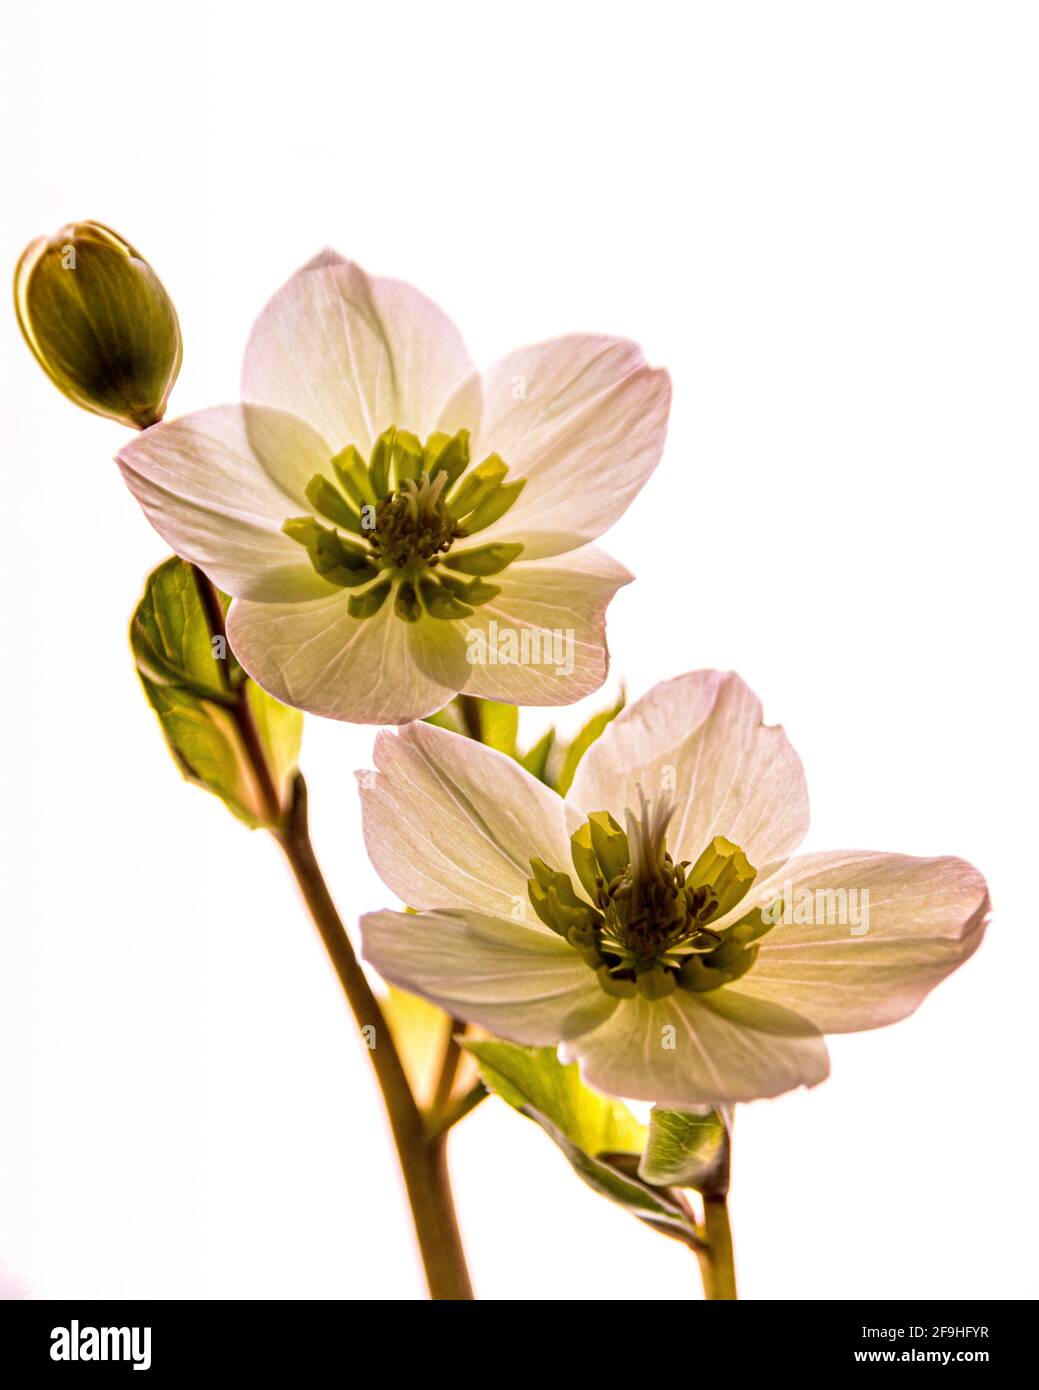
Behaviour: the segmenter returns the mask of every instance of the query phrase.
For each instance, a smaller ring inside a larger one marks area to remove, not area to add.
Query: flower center
[[[676,807],[668,798],[649,804],[640,792],[640,813],[625,812],[626,831],[606,812],[595,812],[571,838],[572,865],[588,899],[579,897],[568,874],[554,870],[538,858],[531,861],[534,877],[527,881],[529,898],[540,919],[579,951],[607,993],[625,998],[639,992],[649,999],[662,998],[677,988],[705,992],[739,978],[752,967],[759,948],[754,943],[772,927],[757,908],[720,933],[711,927],[745,897],[757,873],[741,849],[723,836],[715,836],[694,864],[674,863],[666,847],[666,830]]]
[[[431,434],[423,446],[415,435],[392,426],[377,438],[368,462],[350,445],[330,461],[335,480],[317,473],[304,490],[317,515],[332,523],[330,528],[312,516],[289,518],[281,529],[306,549],[314,569],[332,584],[358,591],[349,598],[350,615],[362,619],[374,616],[393,593],[394,613],[404,621],[417,622],[424,613],[439,619],[462,619],[500,593],[500,587],[486,582],[486,577],[502,572],[523,551],[522,543],[495,543],[455,549],[455,543],[477,533],[503,517],[519,496],[526,480],[507,482],[508,467],[494,454],[470,468],[469,431]]]
[[[377,501],[369,541],[372,550],[387,567],[412,568],[434,563],[441,553],[449,550],[453,541],[466,533],[458,521],[453,517],[442,498],[448,475],[440,473],[434,481],[426,477],[418,486],[413,480],[405,480],[400,489]]]

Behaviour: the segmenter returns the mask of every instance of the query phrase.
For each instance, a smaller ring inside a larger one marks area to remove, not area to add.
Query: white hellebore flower
[[[274,296],[255,324],[245,355],[241,404],[219,406],[147,429],[117,456],[127,482],[161,536],[234,598],[227,621],[231,646],[247,672],[279,700],[318,714],[360,722],[405,723],[441,708],[459,691],[526,705],[570,703],[602,685],[608,668],[603,619],[610,598],[632,576],[590,543],[622,515],[659,460],[666,432],[671,387],[665,371],[649,369],[635,343],[603,336],[575,335],[520,349],[483,373],[474,370],[458,331],[437,306],[407,284],[371,277],[333,252],[313,259]]]
[[[583,759],[565,801],[500,753],[432,726],[416,724],[376,739],[377,776],[361,776],[366,845],[384,882],[417,913],[375,912],[362,919],[364,955],[386,979],[504,1037],[524,1044],[560,1044],[563,1060],[579,1060],[585,1080],[606,1092],[677,1107],[751,1100],[822,1081],[830,1069],[823,1033],[875,1028],[908,1016],[936,984],[972,954],[984,931],[990,901],[983,876],[962,860],[864,852],[815,853],[791,858],[809,826],[803,767],[781,728],[762,725],[760,702],[736,675],[701,670],[659,685],[617,717]]]

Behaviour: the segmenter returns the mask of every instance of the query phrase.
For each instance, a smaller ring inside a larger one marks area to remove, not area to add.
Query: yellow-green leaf
[[[516,705],[480,698],[478,703],[481,735],[481,741],[487,746],[502,752],[509,756],[513,756],[515,752],[519,718],[519,712]]]
[[[498,1040],[466,1041],[463,1045],[475,1058],[484,1085],[541,1127],[558,1146],[581,1179],[601,1195],[617,1203],[654,1228],[696,1245],[699,1239],[688,1211],[669,1193],[644,1183],[635,1170],[647,1139],[647,1131],[620,1101],[593,1090],[581,1081],[577,1064],[561,1065],[553,1048],[526,1047]]]
[[[556,737],[554,728],[549,728],[535,744],[524,754],[519,759],[521,765],[536,778],[543,782],[547,782],[546,771]]]
[[[243,731],[251,720],[278,793],[283,796],[297,765],[302,729],[302,713],[283,706],[248,679],[235,660],[222,633],[214,634],[192,567],[174,556],[151,573],[131,624],[130,639],[138,673],[148,699],[158,717],[171,752],[185,777],[220,797],[231,812],[251,826],[270,825],[259,780]],[[227,597],[215,594],[221,613],[227,608]]]
[[[583,727],[567,747],[564,753],[559,773],[554,782],[555,788],[561,796],[565,796],[571,785],[581,760],[590,747],[602,734],[608,725],[625,706],[625,695],[623,690],[616,705],[593,716]]]
[[[425,717],[423,721],[454,733],[461,733],[461,729],[453,711],[453,702],[437,712]]]

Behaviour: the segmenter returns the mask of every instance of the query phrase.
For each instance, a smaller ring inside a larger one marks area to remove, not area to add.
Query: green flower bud
[[[15,271],[15,310],[26,341],[46,373],[69,400],[92,412],[139,429],[160,421],[180,367],[182,352],[180,329],[174,305],[149,264],[132,247],[108,228],[94,221],[66,225],[51,237],[39,237],[26,248]]]

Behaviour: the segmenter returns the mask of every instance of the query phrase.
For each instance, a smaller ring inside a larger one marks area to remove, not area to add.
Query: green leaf
[[[502,752],[509,756],[515,755],[519,718],[519,711],[516,705],[480,698],[478,704],[481,734],[481,741],[487,746]]]
[[[243,723],[251,718],[279,794],[283,793],[297,766],[302,729],[302,713],[283,706],[246,677],[220,633],[215,638],[192,567],[173,556],[152,572],[131,623],[130,638],[137,670],[149,702],[157,714],[171,752],[185,777],[220,797],[232,812],[251,827],[269,825],[258,781],[242,735]],[[222,615],[230,600],[213,591]]]
[[[516,758],[516,743],[519,721],[519,709],[515,705],[462,694],[456,697],[438,712],[426,717],[424,721],[451,732],[469,735],[470,727],[478,722],[480,743]],[[471,717],[475,710],[476,720]]]
[[[426,717],[425,721],[452,732],[471,736],[478,721],[481,742],[512,757],[541,782],[565,795],[572,782],[581,758],[625,705],[623,691],[616,705],[593,716],[584,726],[570,744],[564,747],[559,742],[554,728],[549,728],[527,752],[521,754],[517,746],[520,710],[514,705],[471,696],[459,695],[437,713]]]
[[[559,1062],[554,1048],[525,1047],[497,1040],[480,1041],[466,1040],[462,1045],[475,1057],[483,1084],[524,1115],[536,1122],[553,1139],[583,1182],[656,1229],[697,1244],[696,1229],[688,1213],[670,1193],[647,1185],[634,1171],[647,1139],[647,1132],[621,1102],[592,1090],[581,1081],[576,1063],[565,1066]]]
[[[705,1195],[723,1195],[728,1191],[730,1144],[728,1127],[724,1117],[716,1110],[699,1113],[676,1112],[654,1106],[650,1118],[649,1138],[638,1172],[643,1180],[654,1185],[693,1188]]]
[[[242,685],[276,786],[284,802],[284,794],[298,768],[303,726],[303,715],[301,711],[282,704],[247,677]]]
[[[547,782],[546,771],[550,754],[554,744],[556,735],[554,728],[549,728],[543,736],[519,760],[522,766],[534,776],[543,782]]]
[[[425,717],[423,721],[454,733],[461,733],[461,729],[453,711],[453,702],[435,713]]]
[[[129,636],[140,677],[158,685],[174,687],[229,706],[235,703],[235,691],[244,679],[244,674],[228,650],[225,661],[216,660],[211,630],[200,601],[198,588],[192,566],[172,556],[149,575],[144,595],[133,617]],[[230,602],[221,594],[222,613]]]
[[[498,1040],[466,1040],[465,1045],[477,1059],[481,1069],[495,1072],[496,1080],[493,1089],[517,1109],[529,1104],[550,1118],[575,1143],[589,1153],[612,1152],[643,1153],[648,1131],[619,1100],[593,1090],[581,1081],[577,1064],[565,1066],[559,1062],[554,1048],[526,1047]]]
[[[586,723],[566,749],[559,774],[555,780],[555,789],[564,797],[572,784],[580,761],[591,746],[602,734],[608,725],[624,707],[626,698],[623,690],[616,705],[595,715]]]

